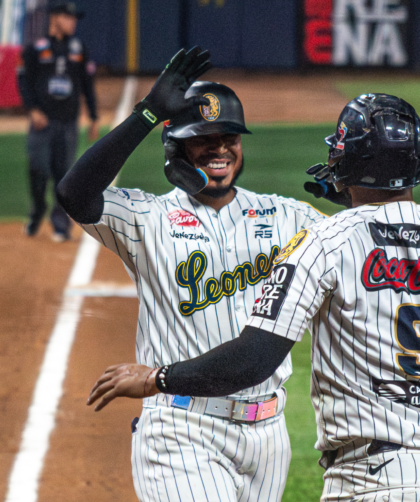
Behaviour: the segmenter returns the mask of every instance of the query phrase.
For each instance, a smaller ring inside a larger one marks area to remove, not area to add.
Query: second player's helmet
[[[335,134],[328,136],[325,140],[330,147],[329,160],[328,164],[334,185],[338,191],[350,186],[360,186],[375,189],[401,189],[417,185],[420,181],[419,150],[419,134],[420,120],[414,108],[404,100],[387,94],[367,94],[355,98],[346,105],[339,117]]]
[[[203,105],[198,107],[194,107],[188,112],[171,120],[164,128],[162,138],[164,143],[169,138],[176,140],[181,140],[190,137],[200,135],[206,135],[218,133],[245,134],[251,134],[245,126],[244,113],[241,102],[232,89],[224,85],[218,83],[205,81],[196,81],[187,91],[185,97],[187,99],[194,96],[205,96],[210,102],[209,106]]]

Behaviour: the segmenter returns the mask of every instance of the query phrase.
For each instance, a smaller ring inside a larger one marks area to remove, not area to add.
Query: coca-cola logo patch
[[[390,246],[409,247],[420,248],[420,226],[405,223],[393,225],[376,222],[377,223],[369,223],[370,232],[375,243],[380,246]]]
[[[386,252],[380,248],[376,248],[370,252],[363,266],[361,279],[364,286],[368,291],[373,291],[390,288],[397,292],[405,291],[414,294],[420,294],[420,259],[416,260],[402,259],[395,258],[388,259]]]
[[[186,211],[182,210],[177,210],[168,214],[168,218],[172,227],[174,225],[185,227],[200,227],[201,223],[196,216]]]

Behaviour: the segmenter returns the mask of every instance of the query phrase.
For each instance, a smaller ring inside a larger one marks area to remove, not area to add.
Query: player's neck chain
[[[177,282],[181,287],[188,288],[190,292],[190,300],[179,303],[179,310],[183,315],[188,316],[199,310],[203,310],[211,304],[217,303],[225,296],[231,296],[236,293],[238,286],[241,291],[245,290],[248,285],[254,285],[263,279],[267,278],[271,272],[273,262],[281,250],[278,246],[273,246],[270,257],[262,253],[257,256],[253,265],[249,262],[238,265],[233,272],[224,271],[219,280],[213,277],[206,280],[201,292],[200,282],[207,268],[207,259],[205,254],[200,251],[194,251],[189,257],[187,261],[179,264],[176,273],[176,278]]]

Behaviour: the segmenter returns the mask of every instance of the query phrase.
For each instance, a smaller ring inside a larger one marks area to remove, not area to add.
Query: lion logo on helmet
[[[213,94],[208,93],[203,96],[210,101],[210,106],[202,105],[200,107],[200,112],[203,118],[208,121],[215,121],[219,117],[221,109],[220,102],[218,98]]]

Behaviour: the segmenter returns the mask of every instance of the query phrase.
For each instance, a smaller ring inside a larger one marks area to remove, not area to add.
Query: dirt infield
[[[137,301],[132,298],[92,298],[85,299],[64,385],[64,391],[40,482],[39,502],[65,502],[84,501],[95,502],[136,501],[131,478],[130,452],[131,446],[130,422],[140,411],[139,401],[121,400],[98,414],[84,404],[92,385],[107,365],[134,360]],[[18,451],[30,404],[47,343],[63,298],[63,292],[81,240],[81,230],[75,227],[73,240],[62,245],[51,242],[49,225],[45,223],[37,237],[29,238],[24,235],[21,223],[0,224],[0,284],[2,296],[0,322],[0,401],[3,420],[0,435],[0,501],[5,499],[8,480],[15,456]],[[333,122],[347,100],[333,89],[332,82],[321,77],[305,77],[252,74],[212,70],[207,78],[233,87],[243,102],[248,123],[264,122],[271,123],[283,121],[309,123]],[[103,78],[98,80],[99,106],[102,124],[111,124],[123,86],[123,78]],[[105,249],[101,249],[92,280],[122,285],[129,284],[129,279],[119,259]],[[1,114],[0,119],[0,132],[24,132],[28,121],[23,115]],[[154,77],[139,78],[138,99],[144,98],[154,81]],[[86,123],[86,113],[82,117],[82,124]]]

